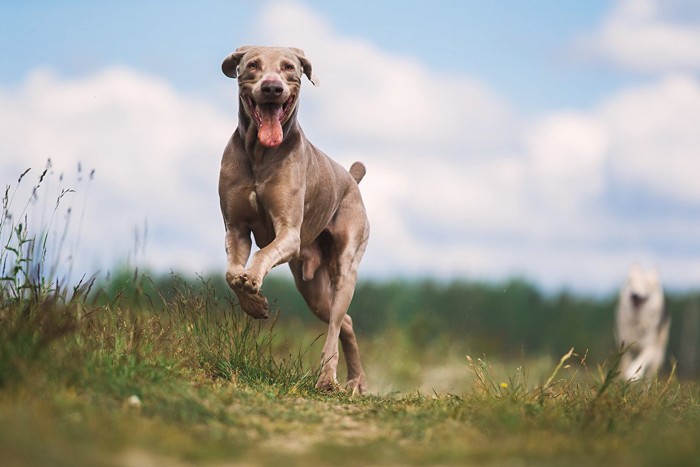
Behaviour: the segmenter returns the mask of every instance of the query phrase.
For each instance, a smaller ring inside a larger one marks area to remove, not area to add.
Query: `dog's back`
[[[665,310],[663,292],[658,275],[654,270],[645,271],[634,265],[630,270],[627,281],[620,292],[616,316],[616,335],[619,346],[624,352],[621,362],[620,375],[624,380],[631,380],[654,377],[662,366],[666,350],[670,320]]]

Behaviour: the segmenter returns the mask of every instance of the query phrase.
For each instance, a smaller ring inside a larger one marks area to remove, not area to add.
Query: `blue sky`
[[[0,2],[0,121],[5,129],[0,136],[0,181],[11,184],[25,167],[41,168],[50,156],[56,173],[72,174],[78,161],[97,174],[90,188],[78,189],[71,201],[85,212],[81,225],[74,225],[81,249],[71,253],[77,267],[105,272],[128,257],[158,271],[217,272],[224,268],[223,231],[215,192],[220,153],[236,123],[236,83],[222,76],[219,63],[236,46],[253,43],[303,47],[323,85],[303,87],[300,119],[309,138],[343,164],[362,159],[369,169],[362,187],[374,232],[360,273],[366,277],[463,277],[496,281],[519,274],[547,287],[602,292],[616,289],[633,261],[657,268],[670,288],[695,288],[700,282],[700,189],[694,174],[700,173],[700,141],[695,122],[700,121],[700,6],[691,0],[545,1],[329,2],[319,1],[85,2],[75,1]],[[135,232],[147,228],[145,247],[135,247]],[[75,174],[54,185],[79,183]]]
[[[498,2],[462,1],[416,2],[392,1],[325,2],[313,1],[304,3],[331,21],[340,33],[374,43],[393,53],[416,57],[438,72],[475,74],[487,80],[525,110],[537,111],[555,105],[587,105],[623,79],[611,72],[601,74],[596,67],[586,66],[568,57],[567,42],[575,35],[592,29],[610,7],[610,2],[597,0],[571,3],[553,1],[524,2],[513,0]],[[255,35],[252,24],[262,2],[222,1],[185,2],[145,1],[38,1],[4,2],[0,7],[3,28],[0,32],[4,59],[0,66],[1,75],[5,83],[17,83],[38,65],[49,66],[68,76],[84,73],[117,63],[162,76],[185,91],[203,92],[220,78],[217,67],[211,67],[228,49]]]

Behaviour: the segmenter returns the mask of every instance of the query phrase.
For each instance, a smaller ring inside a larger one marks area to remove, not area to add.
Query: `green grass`
[[[542,395],[543,386],[492,389],[485,390],[480,383],[462,395],[409,393],[358,397],[347,394],[321,394],[309,389],[289,392],[277,385],[251,385],[215,378],[196,371],[171,371],[158,366],[150,370],[163,378],[137,377],[127,392],[88,381],[76,386],[44,380],[0,392],[0,449],[9,464],[43,465],[110,464],[145,458],[157,464],[237,462],[270,465],[453,465],[696,465],[700,459],[696,442],[700,433],[699,388],[673,381],[643,385],[610,384],[601,394],[602,383],[559,380]],[[133,390],[141,395],[141,407],[130,407],[124,396]]]
[[[254,322],[241,313],[230,294],[221,294],[205,279],[190,283],[174,277],[167,290],[157,288],[148,276],[138,274],[106,285],[115,293],[108,293],[89,279],[68,288],[46,271],[46,257],[22,216],[9,216],[10,196],[6,195],[0,227],[2,276],[0,283],[0,451],[3,465],[304,465],[700,465],[700,384],[680,381],[672,374],[648,383],[621,383],[615,379],[619,355],[598,366],[572,351],[557,360],[524,357],[518,363],[466,356],[462,345],[440,339],[417,343],[410,330],[390,328],[360,342],[373,394],[323,393],[315,389],[323,325],[290,325],[283,314],[268,322]]]

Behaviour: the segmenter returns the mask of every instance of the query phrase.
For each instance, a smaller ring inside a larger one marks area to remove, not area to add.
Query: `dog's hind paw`
[[[332,377],[326,377],[322,374],[319,378],[315,386],[318,390],[329,393],[336,392],[344,392],[344,390],[340,384]]]
[[[362,395],[368,393],[366,380],[364,375],[350,380],[346,384],[345,389],[349,392],[353,394],[358,394]]]

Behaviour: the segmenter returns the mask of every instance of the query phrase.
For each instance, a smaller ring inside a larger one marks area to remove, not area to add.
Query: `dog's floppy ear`
[[[318,78],[313,74],[311,62],[306,58],[304,52],[300,48],[288,47],[297,57],[299,59],[302,66],[303,72],[314,86],[319,86],[320,82]]]
[[[248,50],[249,50],[254,46],[242,46],[237,49],[232,53],[225,58],[221,66],[223,73],[227,76],[231,78],[237,78],[237,68],[242,58]]]

